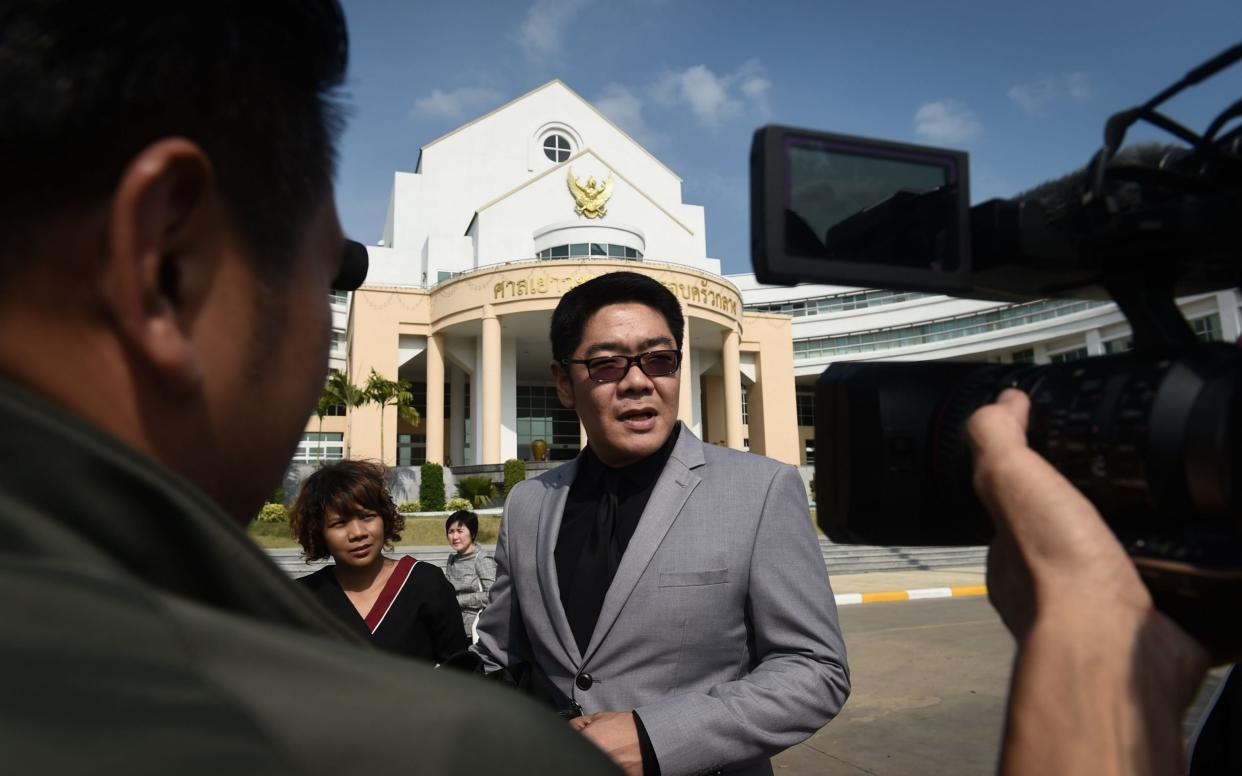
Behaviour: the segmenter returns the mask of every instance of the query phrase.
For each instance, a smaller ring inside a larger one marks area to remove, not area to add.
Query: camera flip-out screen
[[[884,142],[770,125],[755,132],[751,155],[752,249],[755,272],[760,282],[777,283],[815,282],[859,286],[877,286],[948,293],[969,288],[969,204],[967,156],[964,152]]]

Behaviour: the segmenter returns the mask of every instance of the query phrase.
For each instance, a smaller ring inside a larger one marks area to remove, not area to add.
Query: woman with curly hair
[[[304,481],[290,514],[290,523],[309,561],[331,556],[336,562],[298,580],[326,607],[382,649],[437,663],[468,647],[453,587],[437,567],[404,555],[399,561],[383,556],[383,548],[398,540],[405,520],[397,513],[385,483],[384,468],[374,463],[344,460],[321,468]]]

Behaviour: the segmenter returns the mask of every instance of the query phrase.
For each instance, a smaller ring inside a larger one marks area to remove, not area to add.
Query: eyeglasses
[[[627,375],[631,367],[636,364],[643,373],[649,377],[658,377],[670,375],[676,372],[680,365],[682,354],[677,350],[660,350],[642,353],[634,356],[612,356],[587,359],[561,359],[562,365],[581,364],[586,366],[590,379],[600,383],[620,381]]]

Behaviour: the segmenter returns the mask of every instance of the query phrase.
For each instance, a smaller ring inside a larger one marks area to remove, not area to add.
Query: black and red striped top
[[[370,611],[362,618],[339,584],[330,565],[297,581],[307,589],[329,610],[370,639],[378,648],[435,663],[441,663],[451,655],[467,648],[469,644],[461,624],[461,616],[453,587],[436,566],[405,556],[400,559]]]

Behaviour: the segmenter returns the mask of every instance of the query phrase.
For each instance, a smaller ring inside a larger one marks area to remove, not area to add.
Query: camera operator
[[[987,578],[990,599],[1018,643],[999,769],[1008,776],[1032,773],[1083,774],[1146,774],[1183,772],[1181,721],[1210,664],[1206,649],[1155,607],[1131,560],[1089,501],[1046,461],[1027,446],[1026,433],[1030,402],[1025,394],[1009,388],[996,401],[974,413],[967,428],[975,455],[974,486],[995,522],[997,535],[989,551]]]
[[[0,748],[5,772],[165,774],[530,773],[614,773],[606,758],[556,718],[513,692],[377,652],[294,585],[240,530],[280,478],[327,374],[330,288],[349,290],[361,284],[366,250],[344,240],[335,211],[332,176],[348,47],[343,13],[335,0],[85,3],[68,0],[8,0],[0,5],[0,536],[0,661],[6,668],[0,703]],[[441,731],[472,729],[486,709],[487,743],[463,757],[460,738]]]

